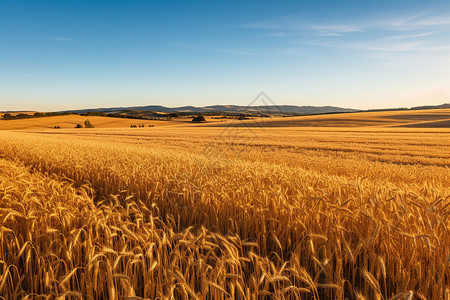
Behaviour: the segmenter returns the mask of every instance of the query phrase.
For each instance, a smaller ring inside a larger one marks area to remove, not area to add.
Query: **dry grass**
[[[155,130],[100,130],[84,131],[68,130],[55,134],[0,132],[0,190],[2,225],[0,294],[5,298],[21,298],[42,295],[105,298],[141,297],[145,298],[276,299],[446,299],[450,298],[450,172],[449,166],[450,131],[374,128],[344,129],[271,129],[251,131],[238,128],[228,139],[221,128],[191,127],[162,127]]]
[[[73,129],[78,124],[84,124],[85,119],[89,119],[93,123],[96,128],[107,128],[130,127],[130,125],[138,125],[142,124],[146,126],[150,125],[157,126],[178,124],[176,122],[164,121],[153,121],[134,119],[118,118],[95,116],[64,115],[60,116],[12,120],[0,120],[0,130],[32,130],[53,129],[54,126],[59,126],[63,129]]]
[[[118,118],[98,116],[63,115],[61,116],[46,117],[29,119],[7,120],[0,120],[0,130],[37,130],[50,129],[53,131],[53,126],[59,126],[63,129],[73,129],[78,124],[84,124],[85,119],[89,119],[94,124],[95,128],[128,128],[132,125],[143,125],[147,128],[149,124],[155,127],[173,125],[186,125],[191,123],[191,118],[186,117],[176,118],[170,121],[162,120],[148,120],[138,119]],[[220,123],[222,120],[211,119],[209,116],[207,119],[209,123]]]

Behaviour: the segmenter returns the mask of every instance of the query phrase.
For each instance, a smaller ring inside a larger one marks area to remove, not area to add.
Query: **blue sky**
[[[260,91],[264,91],[276,104],[311,105],[331,105],[363,109],[368,108],[399,107],[450,102],[450,1],[246,1],[113,1],[46,1],[0,0],[0,110],[37,110],[46,111],[81,108],[161,104],[167,106],[229,104],[248,105]]]

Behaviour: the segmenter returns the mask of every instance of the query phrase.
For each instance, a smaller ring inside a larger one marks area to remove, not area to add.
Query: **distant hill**
[[[439,105],[418,106],[409,108],[404,107],[400,108],[393,108],[361,110],[346,108],[331,106],[318,106],[274,105],[247,106],[231,105],[215,105],[200,107],[192,106],[169,107],[158,105],[122,107],[99,108],[91,109],[67,110],[59,113],[72,113],[85,114],[91,112],[100,112],[108,114],[118,114],[122,113],[129,114],[146,114],[144,115],[161,113],[165,114],[172,113],[196,114],[200,113],[215,114],[240,114],[244,113],[265,114],[313,115],[318,114],[340,113],[368,111],[385,111],[408,110],[416,110],[443,109],[450,108],[450,103],[446,103]],[[19,112],[11,112],[5,111],[0,113],[7,113],[16,114]]]
[[[99,112],[110,113],[116,113],[132,111],[144,111],[163,112],[170,113],[174,112],[193,113],[254,113],[293,114],[301,115],[312,114],[335,113],[353,112],[357,110],[330,106],[306,106],[284,105],[278,106],[272,105],[264,106],[250,106],[228,105],[217,105],[201,107],[192,106],[168,107],[157,105],[151,105],[149,106],[117,107],[111,108],[84,109],[78,110],[70,110],[70,112],[79,113]]]
[[[187,114],[208,113],[233,114],[247,113],[280,114],[303,115],[313,115],[318,114],[341,113],[363,111],[354,109],[330,106],[317,106],[275,105],[248,106],[230,105],[214,105],[201,107],[193,106],[169,107],[158,105],[150,105],[148,106],[116,107],[106,108],[72,110],[69,112],[78,113],[100,112],[107,113],[127,113],[131,112],[138,113],[159,113],[183,113]],[[375,109],[366,111],[384,111],[407,110],[445,109],[450,107],[449,103],[438,105],[419,106],[415,107],[407,108]]]
[[[422,106],[412,107],[411,110],[418,110],[435,109],[446,109],[450,108],[450,103],[443,103],[445,104],[430,106]]]

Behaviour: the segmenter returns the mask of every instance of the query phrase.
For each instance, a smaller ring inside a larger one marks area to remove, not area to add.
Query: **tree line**
[[[45,113],[37,112],[33,114],[18,113],[20,114],[14,115],[13,115],[9,113],[5,113],[1,118],[1,119],[6,120],[25,119],[35,118],[46,117],[64,115],[68,115],[73,113],[61,112],[62,113],[56,112],[49,112]]]

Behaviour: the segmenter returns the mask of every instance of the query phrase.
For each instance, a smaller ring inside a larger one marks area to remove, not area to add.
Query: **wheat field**
[[[1,218],[0,279],[0,294],[3,299],[354,299],[450,299],[450,130],[443,128],[423,128],[367,126],[333,127],[220,127],[206,126],[172,126],[136,129],[93,129],[25,132],[0,131],[0,214]]]

